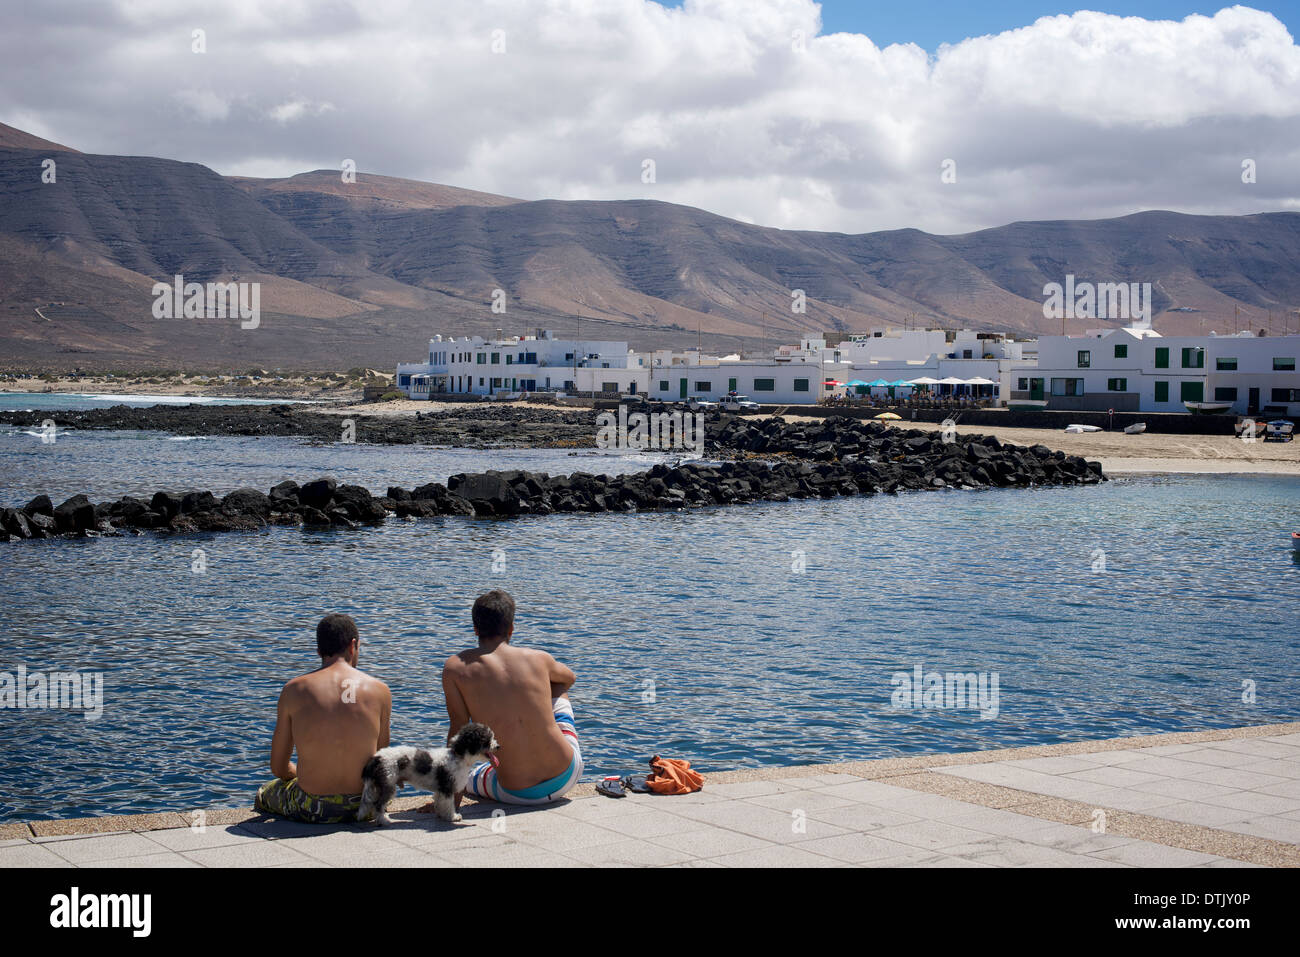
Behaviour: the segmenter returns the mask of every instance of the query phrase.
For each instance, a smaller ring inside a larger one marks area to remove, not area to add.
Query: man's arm
[[[390,743],[391,707],[391,690],[385,685],[381,684],[383,697],[380,719],[380,726],[377,744],[377,751],[388,747]]]
[[[576,681],[576,677],[573,671],[547,654],[546,657],[552,698],[556,698],[563,694],[567,693]]]
[[[453,736],[471,720],[468,707],[459,688],[455,682],[455,672],[459,662],[459,658],[453,657],[446,664],[443,669],[442,680],[446,706],[449,719],[449,729],[447,741],[449,747]]]
[[[289,688],[287,684],[282,691],[277,704],[277,718],[272,740],[270,762],[272,772],[280,779],[288,781],[294,779],[297,775],[296,765],[292,760],[294,747],[291,717],[288,702]]]

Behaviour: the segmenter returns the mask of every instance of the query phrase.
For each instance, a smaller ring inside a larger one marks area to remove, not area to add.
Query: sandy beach
[[[1246,442],[1234,436],[1145,433],[1131,436],[1120,431],[1070,434],[1063,431],[1016,428],[992,428],[985,426],[957,426],[959,433],[993,433],[1002,441],[1023,445],[1043,444],[1055,449],[1101,462],[1107,474],[1143,472],[1178,473],[1275,473],[1300,475],[1300,442],[1266,442],[1262,440]],[[930,425],[932,431],[942,431],[938,425]]]
[[[961,434],[993,434],[1002,441],[1027,446],[1038,444],[1100,462],[1107,474],[1142,473],[1259,473],[1300,475],[1300,442],[1245,442],[1235,436],[1146,433],[1131,435],[1120,432],[1069,433],[1053,429],[1002,428],[994,426],[956,425],[955,430]],[[899,426],[941,433],[941,424],[898,422]],[[787,414],[786,419],[817,420]]]

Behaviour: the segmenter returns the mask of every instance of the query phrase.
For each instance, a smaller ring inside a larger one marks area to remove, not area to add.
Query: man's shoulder
[[[369,690],[386,695],[391,695],[390,688],[385,682],[371,674],[361,671],[358,668],[351,677]]]
[[[478,649],[474,648],[468,648],[461,651],[454,653],[445,660],[443,667],[444,674],[456,673],[463,670],[466,666],[478,653]]]

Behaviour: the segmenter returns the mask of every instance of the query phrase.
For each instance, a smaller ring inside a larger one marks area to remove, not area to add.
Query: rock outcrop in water
[[[286,436],[331,443],[341,441],[345,420],[352,419],[355,443],[381,445],[427,444],[472,448],[508,447],[567,448],[592,446],[596,432],[594,412],[590,409],[542,408],[477,401],[415,417],[371,415],[365,406],[343,408],[336,414],[314,411],[308,405],[162,405],[140,408],[120,405],[105,409],[44,411],[0,410],[0,421],[23,428],[36,428],[51,420],[59,430],[159,431],[182,436]]]
[[[21,509],[0,509],[0,536],[11,539],[120,533],[121,529],[205,532],[248,530],[270,525],[354,528],[383,521],[389,516],[425,518],[438,516],[505,517],[572,512],[666,510],[767,501],[883,494],[936,489],[1084,485],[1106,481],[1099,464],[1038,445],[1029,448],[1004,444],[992,436],[950,436],[950,442],[935,433],[887,428],[877,422],[834,417],[812,424],[722,416],[710,424],[708,454],[732,459],[714,464],[657,465],[645,472],[615,476],[578,473],[561,477],[525,471],[497,471],[452,475],[446,484],[433,482],[410,490],[392,486],[380,497],[363,488],[324,477],[301,485],[287,480],[266,492],[240,488],[219,499],[209,491],[157,492],[148,501],[131,497],[94,506],[80,494],[55,507],[47,496],[38,496]]]

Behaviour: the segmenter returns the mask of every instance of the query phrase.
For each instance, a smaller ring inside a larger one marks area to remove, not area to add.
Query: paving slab
[[[228,826],[206,826],[202,829],[194,828],[174,828],[143,832],[146,837],[169,850],[178,852],[245,843],[256,843],[263,838],[256,834],[242,829],[237,825]]]
[[[41,841],[40,845],[75,865],[108,863],[121,859],[159,853],[163,848],[143,834],[132,832],[91,837]]]

